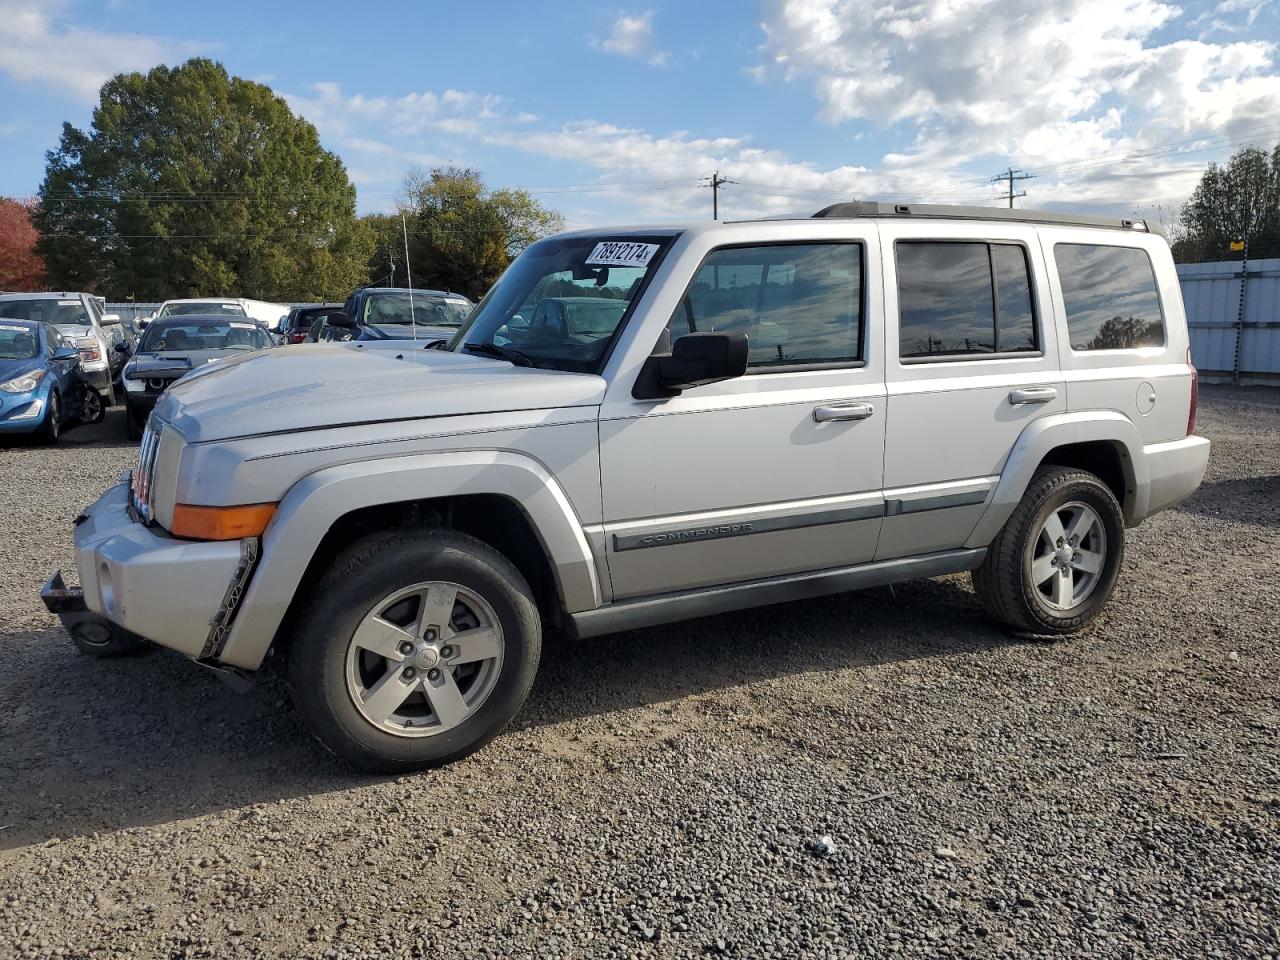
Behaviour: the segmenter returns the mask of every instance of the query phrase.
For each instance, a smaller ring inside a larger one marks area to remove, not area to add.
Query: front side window
[[[1012,243],[899,241],[896,245],[899,307],[899,352],[902,359],[921,359],[1033,352],[1039,351],[1027,256],[1024,247]]]
[[[47,323],[57,326],[72,327],[89,329],[93,326],[90,316],[80,299],[31,298],[0,301],[0,318],[22,319]]]
[[[1159,347],[1165,344],[1163,317],[1152,264],[1146,252],[1138,248],[1101,245],[1058,243],[1053,250],[1062,288],[1072,349],[1078,351]]]
[[[553,237],[531,244],[511,265],[471,314],[463,329],[450,344],[451,349],[483,355],[505,355],[537,367],[578,372],[596,372],[631,305],[674,238],[669,236],[631,236],[622,238],[594,235]]]
[[[743,332],[748,338],[748,365],[755,368],[856,362],[861,359],[862,329],[862,245],[857,243],[807,243],[723,248],[712,252],[705,260],[668,323],[671,341],[691,332]]]

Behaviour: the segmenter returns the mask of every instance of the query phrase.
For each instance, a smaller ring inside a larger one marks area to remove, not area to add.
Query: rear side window
[[[1053,249],[1063,292],[1070,342],[1073,350],[1078,351],[1159,347],[1166,343],[1163,316],[1151,260],[1145,250],[1129,247],[1059,243]]]
[[[672,341],[690,332],[744,332],[749,340],[748,366],[760,369],[806,365],[852,363],[861,360],[862,330],[862,245],[857,243],[805,243],[721,248],[708,255],[667,325]]]
[[[899,305],[899,357],[912,360],[1035,352],[1039,350],[1027,257],[1024,247],[1012,243],[899,241],[896,245]]]

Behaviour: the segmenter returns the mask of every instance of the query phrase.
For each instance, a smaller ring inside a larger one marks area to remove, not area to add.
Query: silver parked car
[[[85,511],[74,530],[81,588],[67,588],[56,575],[44,592],[83,650],[114,654],[148,638],[235,678],[252,674],[272,650],[286,664],[299,710],[329,749],[364,768],[401,771],[457,759],[494,737],[519,710],[536,672],[544,623],[582,637],[913,578],[971,571],[979,598],[997,621],[1022,632],[1069,634],[1098,615],[1121,573],[1126,529],[1191,494],[1202,480],[1210,444],[1194,434],[1197,389],[1180,293],[1167,242],[1141,222],[999,210],[843,203],[807,219],[571,232],[539,241],[522,253],[449,342],[316,344],[232,359],[192,373],[166,392],[148,422],[136,471]]]
[[[87,293],[72,292],[0,294],[0,319],[30,320],[46,323],[75,344],[79,352],[81,370],[88,383],[110,404],[115,402],[114,384],[119,378],[125,359],[116,346],[129,342],[118,315],[103,313],[102,299]]]

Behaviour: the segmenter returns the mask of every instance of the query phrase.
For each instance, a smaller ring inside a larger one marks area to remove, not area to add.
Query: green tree
[[[229,75],[219,63],[194,58],[175,68],[159,66],[146,73],[121,74],[104,84],[89,133],[65,123],[58,148],[49,153],[36,221],[50,282],[55,288],[92,289],[112,298],[155,300],[176,296],[239,295],[272,300],[340,300],[364,280],[373,236],[355,216],[355,191],[339,158],[321,147],[314,126],[297,116],[266,86]]]
[[[462,292],[475,299],[483,295],[516,255],[535,240],[564,228],[562,215],[545,207],[523,190],[488,190],[479,171],[449,167],[428,172],[412,171],[406,176],[403,205],[408,222],[410,263],[414,285]],[[380,264],[376,261],[372,275],[386,275],[385,253]],[[397,270],[397,279],[403,283],[404,276]]]
[[[1229,246],[1232,241],[1247,239],[1254,256],[1263,251],[1274,254],[1280,247],[1280,147],[1269,154],[1255,147],[1248,147],[1239,151],[1223,165],[1210,163],[1191,197],[1182,208],[1177,239],[1174,245],[1175,254],[1180,261],[1224,259],[1230,255]]]

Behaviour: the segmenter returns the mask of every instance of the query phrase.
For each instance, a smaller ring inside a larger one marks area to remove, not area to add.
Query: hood
[[[142,379],[150,377],[184,373],[188,370],[199,369],[206,364],[244,355],[246,350],[221,350],[167,351],[139,353],[130,358],[124,373],[125,378]]]
[[[0,384],[15,379],[38,369],[44,368],[45,362],[41,357],[26,359],[16,359],[0,358]],[[0,397],[7,396],[0,393]]]
[[[197,369],[171,386],[156,408],[155,416],[174,425],[191,442],[215,441],[238,437],[309,430],[364,423],[429,418],[469,414],[598,405],[602,401],[606,382],[599,376],[519,367],[498,359],[433,350],[368,349],[345,343],[298,345],[287,349],[258,352]]]
[[[73,339],[94,336],[94,331],[92,327],[87,325],[73,324],[55,324],[56,329],[65,336]]]

